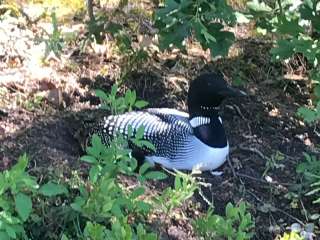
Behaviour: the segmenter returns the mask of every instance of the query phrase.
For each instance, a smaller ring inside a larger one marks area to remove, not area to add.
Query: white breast
[[[207,145],[202,142],[193,135],[185,144],[185,149],[186,150],[182,149],[176,159],[171,159],[162,157],[152,156],[146,156],[146,160],[152,163],[158,163],[166,167],[171,169],[186,170],[199,170],[204,171],[209,170],[213,170],[221,166],[226,160],[226,158],[229,153],[229,145],[223,148],[214,148]]]

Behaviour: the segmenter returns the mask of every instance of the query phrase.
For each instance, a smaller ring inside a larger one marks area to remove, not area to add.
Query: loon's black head
[[[197,115],[211,115],[218,108],[221,103],[225,98],[230,97],[244,96],[246,95],[242,90],[235,89],[228,85],[221,73],[206,73],[201,75],[191,82],[188,94],[188,107],[189,113],[191,117]]]

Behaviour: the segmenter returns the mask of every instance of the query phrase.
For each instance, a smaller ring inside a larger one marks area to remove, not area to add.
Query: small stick
[[[273,206],[271,207],[273,208],[277,211],[280,212],[290,218],[293,219],[303,226],[304,225],[303,221],[302,221],[299,219],[288,213],[283,210]],[[246,191],[250,194],[259,202],[265,204],[265,202],[263,202],[257,195],[250,191]]]

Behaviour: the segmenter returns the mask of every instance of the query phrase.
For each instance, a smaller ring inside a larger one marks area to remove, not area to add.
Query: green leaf
[[[134,106],[139,109],[140,109],[147,106],[149,103],[147,101],[139,100],[135,102]]]
[[[14,228],[7,224],[5,226],[5,230],[6,232],[9,236],[10,237],[14,239],[16,239],[16,233],[14,229]]]
[[[92,147],[95,148],[100,151],[102,144],[101,139],[97,134],[93,134],[92,139]]]
[[[241,24],[245,23],[249,23],[250,22],[250,18],[252,18],[252,16],[250,15],[246,15],[242,13],[237,11],[236,13],[235,11],[236,20],[237,18],[237,23]]]
[[[85,155],[81,157],[80,160],[88,163],[95,164],[97,163],[97,159],[94,157],[89,155]]]
[[[32,210],[32,202],[30,197],[22,193],[18,193],[15,198],[15,207],[19,215],[23,221],[26,221],[30,214]]]
[[[123,29],[123,25],[118,24],[113,22],[108,22],[106,30],[112,34],[113,36],[121,30]]]
[[[99,90],[95,90],[95,95],[101,99],[102,100],[108,102],[109,97],[108,96],[104,91],[97,89]]]
[[[117,84],[114,84],[111,89],[111,96],[116,96],[118,89],[118,88]]]
[[[136,134],[135,135],[135,139],[142,139],[144,136],[144,129],[145,131],[144,126],[140,126],[137,130]]]
[[[147,140],[140,140],[139,143],[140,141],[141,147],[145,147],[155,152],[156,150],[155,146],[150,142]]]
[[[3,173],[0,173],[0,196],[6,191],[9,186],[7,185],[7,181]]]
[[[101,166],[93,166],[90,168],[89,175],[90,180],[92,183],[96,183],[96,181],[97,181],[101,171]]]
[[[153,206],[143,201],[139,201],[136,203],[138,208],[143,211],[143,212],[148,213],[152,207]]]
[[[77,196],[74,202],[75,203],[73,203],[70,205],[72,209],[76,210],[74,211],[82,212],[83,208],[84,203],[85,205],[86,200],[83,198],[79,196]]]
[[[167,178],[167,175],[165,173],[158,171],[151,171],[147,172],[144,176],[148,179],[157,180],[162,180]]]
[[[176,189],[180,189],[182,185],[181,182],[181,177],[180,177],[177,175],[176,175],[174,184],[175,188]]]
[[[133,192],[130,194],[130,198],[135,199],[140,196],[144,194],[145,192],[145,188],[143,187],[138,187],[136,188],[135,188]]]
[[[0,231],[0,239],[3,240],[10,240],[10,238],[6,232]]]
[[[271,8],[263,2],[259,2],[259,0],[252,0],[254,1],[247,2],[247,5],[249,9],[255,12],[271,12],[272,10],[272,8]]]
[[[303,107],[300,107],[298,110],[298,115],[302,117],[307,123],[311,123],[317,120],[320,116],[317,115],[317,112],[311,109]]]
[[[39,192],[45,196],[51,197],[54,196],[62,194],[68,194],[68,191],[66,187],[62,185],[56,184],[50,181],[48,183],[43,185],[40,189]]]
[[[11,171],[10,169],[10,174],[22,174],[25,170],[28,164],[28,159],[26,154],[25,154],[21,156],[20,156],[18,160],[18,163],[12,167]]]
[[[69,240],[69,239],[64,233],[61,238],[61,240]]]
[[[288,20],[286,17],[282,17],[278,26],[277,31],[282,34],[289,34],[292,36],[298,36],[299,34],[304,32],[304,28],[302,28],[299,24],[299,19]]]
[[[274,58],[274,59],[279,60],[286,59],[290,57],[291,57],[294,52],[294,46],[290,41],[286,40],[278,40],[277,43],[278,46],[275,48],[271,49],[271,51],[270,51]]]
[[[153,166],[148,162],[146,162],[140,167],[139,172],[139,174],[142,175],[151,167]]]

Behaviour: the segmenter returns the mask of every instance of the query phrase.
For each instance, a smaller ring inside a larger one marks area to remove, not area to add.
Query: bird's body
[[[218,107],[224,96],[219,97],[214,91],[220,89],[225,90],[224,86],[213,86],[213,92],[209,97],[205,95],[212,81],[218,79],[221,84],[227,85],[221,77],[215,74],[209,74],[201,76],[191,84],[188,97],[188,105],[189,113],[182,112],[174,109],[164,108],[152,108],[141,111],[134,111],[118,115],[113,115],[106,117],[98,123],[93,132],[99,135],[106,145],[117,133],[127,137],[129,125],[135,133],[142,125],[144,128],[144,139],[150,141],[156,148],[155,152],[144,149],[140,149],[146,160],[152,163],[157,163],[171,169],[192,170],[192,169],[205,170],[212,170],[217,168],[224,163],[229,152],[229,147],[221,119],[218,113]],[[206,101],[202,103],[201,97]],[[212,97],[215,101],[211,104]]]

